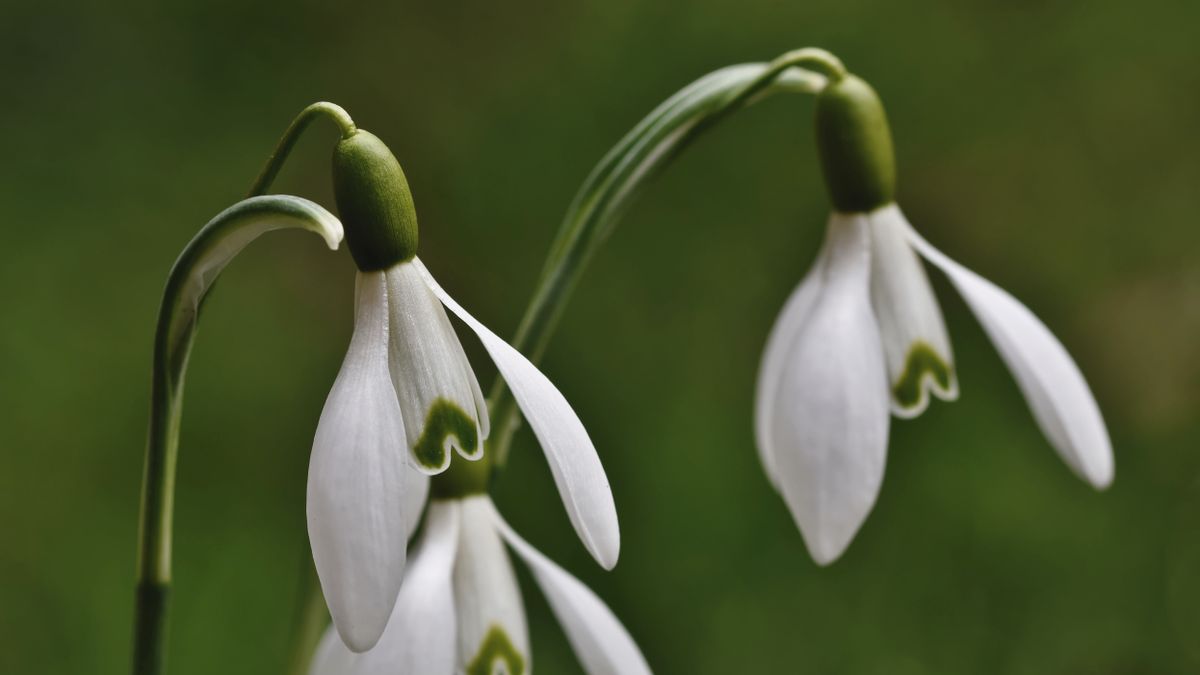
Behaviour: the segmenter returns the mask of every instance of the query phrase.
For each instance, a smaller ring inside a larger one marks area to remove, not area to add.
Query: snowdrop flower
[[[358,129],[339,142],[334,157],[335,196],[351,253],[358,268],[353,338],[322,413],[311,453],[307,494],[308,528],[317,572],[337,630],[350,649],[363,652],[376,644],[391,614],[404,573],[407,540],[418,519],[430,486],[428,476],[444,472],[454,460],[480,460],[489,430],[487,411],[480,387],[445,310],[449,309],[477,335],[508,384],[543,449],[571,520],[589,552],[607,569],[615,564],[620,544],[614,505],[605,474],[584,427],[562,395],[527,359],[471,316],[440,287],[416,255],[417,221],[406,179],[395,157],[377,137]]]
[[[592,675],[638,675],[651,672],[638,647],[612,612],[591,590],[531,546],[509,527],[486,494],[475,494],[464,498],[435,499],[429,503],[425,526],[407,570],[387,628],[377,645],[366,653],[354,653],[345,646],[331,627],[325,634],[315,655],[310,675],[391,675],[395,674],[450,675],[456,673],[522,675],[531,672],[529,638],[520,592],[504,544],[508,545],[527,566],[544,593],[586,671]]]
[[[1114,477],[1111,445],[1099,409],[1079,369],[1058,340],[1024,305],[1000,288],[948,258],[914,231],[894,201],[894,160],[890,133],[882,105],[871,86],[851,74],[833,79],[817,98],[818,148],[834,208],[821,254],[783,309],[769,337],[760,370],[756,406],[756,439],[766,472],[787,503],[813,558],[824,565],[840,557],[872,508],[883,481],[890,413],[906,419],[921,414],[931,395],[952,401],[958,393],[950,344],[939,307],[921,263],[921,257],[944,272],[978,318],[1016,380],[1045,436],[1072,471],[1098,489],[1104,489]]]

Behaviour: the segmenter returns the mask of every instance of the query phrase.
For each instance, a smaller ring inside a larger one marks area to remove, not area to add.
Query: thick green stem
[[[640,190],[689,144],[732,113],[777,92],[817,93],[830,81],[839,81],[847,74],[839,59],[822,50],[809,48],[786,53],[770,63],[732,66],[707,74],[668,99],[641,121],[600,161],[578,191],[565,216],[537,286],[511,344],[536,363],[542,357],[570,295],[592,256],[611,232],[623,213]],[[496,472],[504,467],[513,434],[519,425],[519,411],[506,385],[498,378],[489,398],[493,427],[488,451],[494,459]]]

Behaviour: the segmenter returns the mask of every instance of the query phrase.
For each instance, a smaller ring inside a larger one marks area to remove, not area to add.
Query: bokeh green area
[[[777,311],[812,259],[828,210],[813,152],[811,99],[781,95],[734,117],[693,146],[639,199],[581,283],[543,365],[589,427],[612,483],[624,535],[620,565],[603,573],[575,540],[534,439],[523,430],[495,498],[523,536],[595,588],[630,628],[658,673],[1127,674],[1200,672],[1200,232],[1195,205],[1200,177],[1200,51],[1195,40],[1200,4],[1170,1],[846,1],[414,3],[46,2],[0,4],[0,228],[0,673],[123,673],[128,666],[137,503],[147,413],[151,335],[162,285],[173,258],[202,223],[243,194],[290,117],[313,100],[335,100],[393,147],[409,175],[423,229],[420,254],[448,291],[501,335],[512,334],[565,207],[594,162],[652,106],[706,71],[811,44],[832,49],[880,91],[894,123],[902,207],[931,242],[1025,300],[1065,342],[1091,383],[1113,434],[1117,471],[1112,489],[1098,494],[1072,476],[1041,436],[1011,379],[961,299],[934,273],[958,360],[962,397],[911,421],[893,421],[887,476],[877,507],[842,560],[827,569],[813,564],[785,507],[762,474],[752,440],[752,400],[759,354]],[[305,544],[304,487],[312,432],[349,337],[354,266],[309,234],[268,234],[232,263],[207,306],[189,374],[180,461],[170,669],[173,674],[281,672]],[[303,141],[276,187],[333,206],[328,166],[334,131],[319,125]],[[536,670],[548,674],[580,671],[545,602],[523,571]],[[463,335],[485,384],[495,373],[477,343]]]

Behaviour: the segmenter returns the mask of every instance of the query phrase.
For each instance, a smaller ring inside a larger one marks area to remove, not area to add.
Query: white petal
[[[404,493],[408,468],[403,450],[404,426],[387,369],[387,297],[382,273],[359,273],[354,334],[345,359],[326,402],[315,436],[310,462],[307,495],[308,528],[316,568],[337,629],[348,646],[358,652],[373,647],[383,631],[401,583],[404,568],[409,499]]]
[[[784,364],[795,342],[824,283],[822,270],[828,239],[828,235],[811,268],[787,300],[768,337],[758,375],[755,406],[755,422],[756,444],[761,462],[770,481],[777,491],[780,487],[772,453],[767,450],[775,446],[771,436],[776,408],[773,403],[779,392],[779,388],[785,369]]]
[[[327,633],[317,651],[310,671],[312,675],[392,675],[396,673],[417,673],[435,675],[449,675],[454,672],[458,654],[453,590],[451,580],[459,538],[459,503],[439,500],[431,503],[425,528],[409,565],[386,630],[376,646],[368,652],[356,654],[345,647],[332,628]]]
[[[480,404],[479,386],[461,345],[442,306],[424,283],[414,261],[396,265],[385,273],[388,284],[390,315],[390,368],[407,431],[407,442],[416,466],[425,473],[436,474],[447,469],[454,451],[472,460],[482,456],[487,411]]]
[[[496,526],[507,542],[528,565],[559,620],[577,656],[589,675],[635,675],[652,673],[647,662],[629,633],[613,613],[596,594],[521,538],[492,507]]]
[[[458,625],[460,665],[468,673],[494,673],[503,663],[505,673],[515,675],[529,672],[530,666],[528,634],[523,604],[511,563],[501,541],[493,518],[494,508],[489,497],[480,495],[461,500],[461,529],[458,558],[454,570],[454,592]]]
[[[869,214],[872,247],[871,298],[881,334],[892,397],[892,411],[896,416],[910,418],[919,415],[927,407],[930,390],[942,400],[954,400],[958,393],[951,350],[941,311],[922,265],[907,238],[907,232],[911,229],[899,208],[893,203]]]
[[[826,565],[840,556],[872,508],[881,485],[884,470],[889,418],[888,389],[879,334],[869,300],[869,242],[865,215],[835,214],[830,220],[828,248],[820,263],[822,287],[782,364],[778,393],[764,404],[771,406],[768,454],[772,456],[783,495],[815,561]]]
[[[531,362],[469,314],[442,289],[418,260],[414,260],[429,287],[443,303],[476,333],[510,387],[519,406],[541,444],[570,519],[586,548],[605,569],[615,566],[619,551],[619,528],[614,504],[608,481],[595,449],[582,423],[559,391]]]
[[[402,485],[404,504],[403,512],[405,517],[406,536],[410,538],[415,534],[429,494],[430,484],[430,477],[406,463],[405,471],[402,476]]]
[[[1040,428],[1060,455],[1075,473],[1098,489],[1103,489],[1111,483],[1114,471],[1111,443],[1097,404],[1082,374],[1063,346],[1042,322],[1010,294],[950,259],[931,245],[910,228],[908,237],[921,254],[944,271],[963,296],[990,337],[1021,389]]]

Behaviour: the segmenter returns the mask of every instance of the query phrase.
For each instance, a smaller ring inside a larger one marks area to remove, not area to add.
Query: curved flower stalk
[[[585,670],[592,675],[638,675],[651,672],[640,651],[622,624],[593,592],[518,536],[497,512],[489,496],[478,494],[464,498],[435,499],[429,503],[424,531],[415,548],[386,630],[376,646],[363,654],[349,650],[332,627],[325,634],[314,658],[310,675],[390,675],[394,673],[418,673],[422,675],[489,674],[524,675],[531,671],[528,631],[520,592],[504,544],[508,545],[527,566],[551,605]]]
[[[959,394],[950,346],[941,312],[917,254],[945,272],[981,322],[1015,378],[1044,434],[1071,469],[1099,490],[1113,480],[1112,448],[1099,409],[1081,373],[1062,345],[1032,313],[1009,294],[946,257],[915,233],[894,201],[894,161],[890,133],[880,101],[868,84],[850,74],[835,76],[817,98],[817,130],[823,168],[834,206],[824,246],[811,270],[787,302],[770,335],[760,369],[756,407],[756,434],[760,455],[768,476],[784,497],[816,562],[827,565],[842,554],[874,505],[884,473],[890,414],[905,418],[917,416],[926,408],[930,395],[952,401]]]
[[[429,489],[428,477],[447,471],[455,454],[468,461],[481,460],[489,430],[487,406],[446,310],[456,315],[477,335],[512,391],[541,444],[573,525],[590,553],[607,570],[617,563],[619,531],[612,495],[596,451],[577,415],[554,385],[523,356],[470,315],[441,288],[416,255],[417,224],[408,184],[396,159],[377,137],[358,129],[340,140],[334,158],[335,194],[358,271],[354,333],[344,363],[325,404],[313,444],[308,481],[308,526],[316,569],[336,627],[346,645],[357,653],[372,648],[382,635],[404,578],[406,543]]]
[[[751,63],[728,66],[705,75],[667,99],[643,119],[602,158],[580,188],[569,207],[545,263],[542,275],[512,341],[513,347],[537,363],[541,358],[570,296],[592,256],[619,222],[621,215],[646,184],[697,138],[734,112],[778,93],[815,93],[825,87],[827,76],[841,66],[836,57],[821,49],[805,48],[787,52],[768,63]],[[495,453],[495,469],[502,469],[518,419],[516,402],[502,380],[497,382],[489,398],[497,432],[488,442]]]
[[[239,202],[218,214],[189,242],[170,272],[160,308],[154,344],[151,408],[140,509],[133,667],[135,673],[159,673],[163,669],[168,590],[170,583],[175,470],[182,410],[182,396],[187,364],[202,305],[221,271],[246,245],[267,231],[295,227],[321,235],[331,250],[339,247],[343,234],[341,223],[323,208],[308,200],[286,195],[257,196]]]

